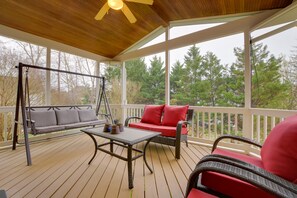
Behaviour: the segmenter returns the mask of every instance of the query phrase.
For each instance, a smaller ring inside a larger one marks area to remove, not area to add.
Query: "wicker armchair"
[[[193,198],[194,192],[198,191],[202,191],[215,196],[220,197],[229,197],[229,193],[225,194],[222,190],[221,192],[217,192],[208,188],[200,183],[202,174],[209,171],[230,177],[239,181],[243,181],[257,187],[273,197],[279,197],[290,198],[297,197],[297,185],[292,183],[258,167],[242,161],[232,158],[220,155],[208,155],[201,159],[194,170],[191,174],[188,183],[186,194],[187,198]],[[243,194],[250,193],[248,192],[240,191]]]
[[[229,135],[225,135],[217,139],[214,143],[211,157],[201,160],[200,164],[210,159],[217,162],[227,164],[244,170],[246,174],[251,174],[248,178],[255,174],[261,178],[264,178],[262,184],[267,179],[271,181],[275,187],[281,186],[281,188],[286,188],[286,186],[291,186],[289,190],[293,190],[296,194],[297,174],[297,143],[297,116],[295,115],[286,119],[274,127],[266,139],[263,145],[260,144],[245,138]],[[254,183],[244,179],[231,176],[227,174],[223,174],[213,171],[202,171],[200,179],[201,186],[216,193],[219,192],[226,196],[243,198],[256,197],[265,197],[276,197],[272,195],[283,197],[276,192],[268,191],[261,187],[259,183]],[[237,140],[261,148],[261,157],[252,156],[242,153],[238,153],[234,151],[225,150],[218,147],[219,142],[227,138]]]

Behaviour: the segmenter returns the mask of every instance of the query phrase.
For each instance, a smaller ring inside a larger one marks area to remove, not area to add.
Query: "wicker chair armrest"
[[[186,121],[180,120],[182,121],[179,121],[177,125],[183,125],[183,124],[187,125],[191,123],[190,121]]]
[[[208,161],[213,161],[220,162],[232,165],[243,169],[251,172],[267,179],[276,183],[281,186],[290,190],[293,192],[297,193],[297,185],[288,181],[261,168],[252,164],[248,163],[238,159],[227,156],[215,154],[211,154],[206,156],[205,156],[201,159],[197,165],[198,166],[200,165],[198,164]]]
[[[252,145],[256,146],[260,148],[262,148],[262,145],[261,144],[257,142],[244,137],[242,137],[231,135],[223,135],[221,136],[215,140],[215,141],[212,148],[212,152],[216,149],[219,142],[224,139],[230,139],[237,140],[242,142],[251,144]]]
[[[182,120],[177,123],[176,132],[177,134],[181,134],[182,130],[182,126],[185,125],[189,124],[189,122],[188,121],[184,121]]]
[[[260,188],[265,191],[277,196],[278,197],[292,197],[292,198],[297,196],[297,193],[286,188],[271,180],[242,168],[239,167],[235,165],[229,164],[224,162],[220,162],[215,159],[211,160],[204,161],[198,164],[195,169],[191,174],[189,179],[186,194],[187,196],[192,188],[197,188],[197,179],[202,172],[209,171],[215,172],[233,177],[251,184]]]
[[[139,120],[142,118],[135,116],[130,117],[126,118],[125,122],[125,126],[128,127],[129,121],[132,119],[139,119]]]

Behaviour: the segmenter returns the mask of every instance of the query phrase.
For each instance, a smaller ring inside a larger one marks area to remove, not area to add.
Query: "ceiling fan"
[[[102,20],[104,16],[108,11],[111,8],[115,10],[121,10],[130,22],[130,23],[134,23],[137,21],[135,17],[131,11],[128,7],[123,1],[139,3],[150,5],[154,4],[153,3],[153,0],[107,0],[107,1],[99,11],[95,17],[96,20]]]

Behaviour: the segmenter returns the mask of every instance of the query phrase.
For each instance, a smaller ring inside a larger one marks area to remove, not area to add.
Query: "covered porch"
[[[100,28],[89,22],[105,1],[100,1],[99,8],[95,1],[87,5],[78,5],[74,2],[68,2],[72,8],[65,12],[71,16],[71,9],[76,19],[67,18],[61,22],[51,14],[51,10],[43,10],[46,14],[41,16],[41,12],[46,6],[37,11],[35,6],[29,7],[21,3],[5,1],[1,3],[0,35],[35,44],[45,47],[44,67],[52,68],[52,55],[57,50],[90,59],[96,62],[94,75],[100,75],[100,65],[104,64],[121,68],[119,103],[110,104],[113,115],[123,122],[128,116],[142,116],[145,104],[129,104],[128,99],[126,62],[133,59],[163,53],[165,69],[165,104],[171,105],[170,70],[172,64],[170,60],[170,54],[172,50],[186,46],[234,35],[239,33],[243,34],[244,58],[244,106],[236,107],[190,106],[194,111],[194,118],[187,138],[191,141],[188,148],[182,142],[181,160],[174,159],[174,147],[151,143],[148,150],[148,163],[152,164],[155,173],[150,174],[143,163],[142,159],[135,160],[133,165],[135,186],[133,190],[128,190],[128,183],[126,163],[103,153],[99,153],[90,167],[87,163],[92,154],[93,146],[89,137],[76,130],[67,131],[61,135],[75,134],[61,138],[54,138],[62,134],[50,134],[37,137],[30,136],[30,140],[46,139],[46,141],[31,144],[33,166],[26,166],[25,148],[20,145],[15,151],[11,151],[12,138],[15,110],[15,106],[0,106],[0,113],[2,117],[0,130],[2,137],[0,155],[1,161],[0,188],[6,190],[9,197],[184,197],[188,177],[198,161],[205,155],[211,153],[211,146],[214,140],[221,135],[228,134],[239,135],[262,143],[275,125],[289,116],[296,114],[296,110],[252,108],[252,75],[251,44],[256,43],[264,39],[296,26],[297,1],[272,1],[266,4],[261,2],[259,6],[246,6],[253,2],[241,1],[240,8],[236,7],[237,3],[220,2],[222,6],[219,13],[210,9],[216,6],[206,3],[209,7],[209,12],[197,14],[197,10],[190,8],[192,4],[197,8],[201,6],[197,1],[186,1],[182,7],[178,1],[161,1],[155,0],[153,8],[146,8],[128,3],[140,22],[133,25],[113,12],[100,22]],[[181,26],[217,22],[222,24],[175,38],[170,38],[170,29]],[[44,93],[44,105],[51,105],[55,97],[51,91],[51,73],[47,72],[44,77],[45,82]],[[257,149],[233,141],[222,143],[223,147],[253,154],[260,153]],[[281,26],[273,30],[257,36],[251,37],[253,31],[281,24]],[[164,41],[146,46],[149,42],[163,34]],[[48,24],[41,24],[37,17],[46,17]],[[55,1],[51,6],[57,7],[61,10],[61,2]],[[126,155],[126,151],[119,147],[116,152],[122,155]],[[58,25],[51,30],[47,32],[48,25]],[[160,10],[165,8],[171,9],[164,14]],[[26,20],[32,20],[32,24],[24,25]],[[13,6],[20,8],[17,13],[13,11]],[[152,16],[147,22],[145,13]],[[119,26],[119,30],[115,32],[115,26]],[[172,11],[176,9],[181,8],[176,13]],[[79,22],[86,22],[81,27]],[[142,148],[143,143],[136,146]],[[30,11],[35,14],[32,18]],[[17,21],[23,16],[24,20]],[[98,138],[101,143],[105,140]],[[88,8],[91,13],[87,14]]]

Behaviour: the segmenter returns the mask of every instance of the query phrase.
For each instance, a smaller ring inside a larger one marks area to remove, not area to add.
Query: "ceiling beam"
[[[120,55],[133,51],[134,51],[140,48],[146,44],[151,41],[165,32],[165,28],[161,26],[160,27],[154,30],[154,31],[147,35],[139,41],[131,46],[130,47],[119,54]]]
[[[294,27],[297,27],[297,20],[293,22],[288,24],[276,29],[266,33],[254,38],[251,40],[253,43],[258,42],[269,37],[271,37],[271,36],[279,33],[285,31]]]
[[[261,13],[260,11],[257,11],[255,12],[241,13],[224,15],[222,16],[215,16],[198,18],[188,19],[175,21],[171,21],[170,23],[170,27],[184,26],[191,25],[207,24],[214,23],[224,23],[233,21],[242,18],[256,14]]]
[[[114,60],[123,61],[155,54],[163,52],[167,49],[170,50],[207,41],[232,35],[240,33],[247,31],[252,27],[271,16],[277,12],[277,10],[270,10],[268,11],[264,11],[258,14],[247,17],[234,21],[203,30],[190,34],[173,39],[169,40],[168,42],[164,42],[160,43],[144,48],[136,50],[132,52],[126,53],[115,57]]]
[[[257,30],[258,29],[267,27],[280,24],[282,23],[289,22],[295,20],[296,20],[297,12],[297,1],[294,1],[293,3],[286,7],[282,9],[270,17],[262,21],[251,28],[251,31]]]

